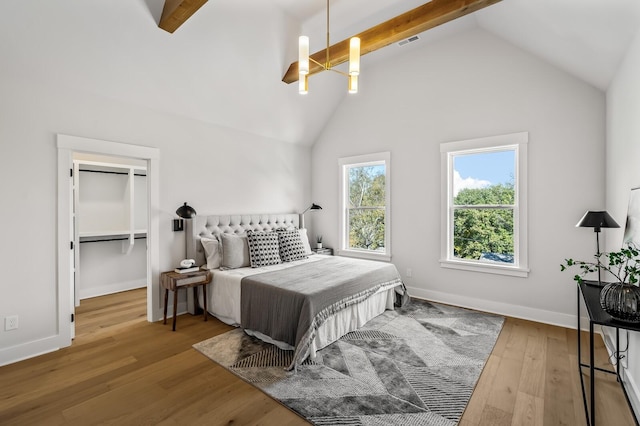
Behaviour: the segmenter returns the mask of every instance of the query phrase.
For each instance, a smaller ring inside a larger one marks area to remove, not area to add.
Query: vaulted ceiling
[[[310,37],[312,52],[324,48],[326,37],[325,0],[210,0],[172,34],[158,28],[164,0],[22,0],[0,3],[0,50],[3,78],[11,78],[37,85],[52,85],[138,105],[259,135],[266,138],[311,145],[337,106],[346,96],[346,80],[322,73],[310,79],[310,93],[304,97],[297,94],[297,85],[286,85],[281,80],[290,63],[297,59],[297,36],[303,33]],[[366,90],[366,70],[399,55],[424,54],[432,41],[472,28],[484,29],[578,77],[601,90],[606,90],[640,24],[640,0],[504,0],[484,9],[421,34],[419,41],[400,47],[395,43],[362,58],[361,90]],[[426,0],[331,0],[331,41],[339,41],[423,4]]]

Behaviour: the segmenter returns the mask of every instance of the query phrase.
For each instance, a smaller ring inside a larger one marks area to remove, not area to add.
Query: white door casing
[[[75,306],[75,298],[73,274],[74,254],[70,242],[74,240],[73,219],[73,193],[70,172],[73,167],[73,153],[78,152],[135,158],[147,160],[147,203],[148,207],[147,252],[147,321],[158,321],[161,317],[161,311],[158,280],[159,272],[159,149],[150,147],[58,134],[57,138],[58,156],[58,284],[58,332],[57,339],[58,347],[70,346],[74,331],[71,319]]]

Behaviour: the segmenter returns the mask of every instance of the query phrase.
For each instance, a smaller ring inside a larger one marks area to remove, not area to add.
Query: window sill
[[[463,270],[477,272],[512,276],[525,278],[528,277],[529,269],[527,268],[516,267],[470,262],[456,260],[442,259],[440,261],[440,266],[444,268]]]
[[[381,261],[390,262],[391,260],[391,256],[387,254],[373,253],[359,251],[349,250],[339,250],[337,255],[348,257],[359,258],[364,259]]]

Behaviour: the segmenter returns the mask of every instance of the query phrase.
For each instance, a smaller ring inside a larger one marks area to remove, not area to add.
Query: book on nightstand
[[[200,267],[198,266],[195,266],[186,268],[181,268],[179,267],[174,269],[175,272],[183,274],[186,273],[195,272],[200,270]]]

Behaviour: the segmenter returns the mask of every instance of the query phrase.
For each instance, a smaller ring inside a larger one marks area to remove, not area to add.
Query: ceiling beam
[[[208,1],[206,0],[165,0],[162,15],[158,26],[171,34],[177,29],[188,19],[202,6]]]
[[[361,56],[372,52],[458,18],[474,12],[496,3],[502,0],[432,0],[432,1],[375,26],[356,35],[361,41]],[[349,39],[345,39],[329,47],[331,68],[349,60]],[[282,80],[288,84],[298,81],[298,60],[290,65]],[[309,56],[323,65],[326,61],[326,48]],[[323,67],[310,61],[309,66],[309,75],[315,74],[324,71]]]

